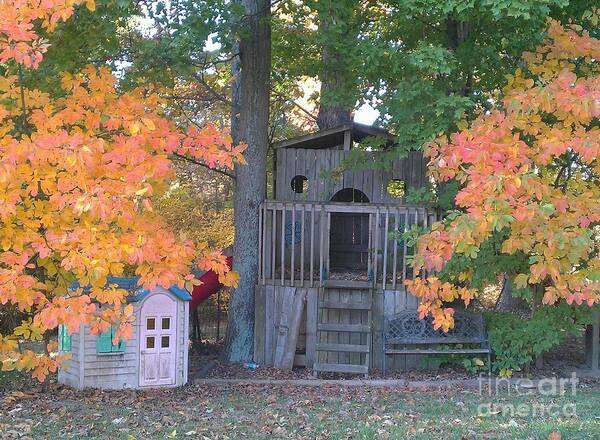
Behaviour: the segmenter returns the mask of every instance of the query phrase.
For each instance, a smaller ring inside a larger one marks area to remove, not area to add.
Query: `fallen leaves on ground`
[[[40,388],[6,391],[1,397],[5,403],[0,409],[0,437],[20,439],[88,438],[133,440],[174,438],[185,439],[330,439],[461,438],[467,439],[498,438],[499,432],[507,434],[505,438],[560,439],[549,435],[558,427],[556,418],[541,415],[528,420],[500,413],[491,417],[476,417],[478,403],[489,398],[467,389],[411,390],[404,388],[374,388],[337,386],[317,387],[275,386],[249,384],[225,386],[192,385],[177,389],[104,391],[98,390],[77,391],[53,383],[46,394]],[[600,421],[593,415],[600,415],[600,400],[597,387],[582,391],[583,395],[577,397],[582,413],[582,417],[561,420],[561,429],[565,426],[581,434],[567,438],[590,438],[591,433],[600,431]],[[563,396],[555,399],[569,400],[570,396]]]

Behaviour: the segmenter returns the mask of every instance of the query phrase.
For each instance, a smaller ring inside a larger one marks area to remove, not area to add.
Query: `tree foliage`
[[[73,334],[85,323],[95,333],[106,331],[112,325],[116,325],[115,342],[132,336],[133,307],[126,304],[126,291],[107,284],[107,276],[123,276],[126,267],[131,267],[144,287],[190,285],[192,277],[189,273],[194,259],[203,268],[216,270],[228,285],[234,285],[237,279],[230,273],[223,256],[216,252],[199,255],[186,237],[176,237],[153,211],[151,198],[165,190],[173,174],[169,154],[189,155],[211,167],[232,168],[235,161],[242,161],[243,146],[232,146],[229,137],[210,125],[179,127],[163,115],[161,98],[140,86],[125,94],[118,91],[116,79],[107,68],[86,67],[80,74],[62,74],[60,98],[23,86],[22,75],[0,76],[0,303],[14,305],[29,316],[9,334],[0,336],[0,360],[4,370],[16,369],[29,371],[41,381],[56,368],[65,357],[46,354],[39,355],[30,350],[18,351],[18,340],[40,340],[51,330],[62,324]],[[48,47],[35,31],[40,25],[50,31],[62,20],[69,19],[79,1],[51,1],[39,2],[7,1],[0,5],[0,55],[2,62],[12,64],[17,71],[39,66]],[[87,8],[94,9],[94,2],[87,0]]]
[[[379,20],[373,22],[366,31],[365,43],[372,47],[363,74],[363,88],[372,87],[371,94],[381,113],[381,120],[397,134],[399,142],[404,147],[419,148],[442,133],[456,130],[456,123],[466,116],[470,121],[481,109],[490,109],[489,98],[503,86],[504,76],[518,68],[521,53],[535,48],[543,39],[546,20],[549,16],[567,20],[580,14],[577,1],[557,0],[522,1],[452,0],[441,2],[433,0],[385,1],[387,13]]]
[[[597,228],[600,221],[600,187],[599,180],[600,128],[598,122],[600,115],[600,42],[577,25],[564,26],[550,19],[546,42],[537,51],[523,54],[524,67],[510,75],[502,99],[497,99],[492,110],[483,113],[469,126],[447,138],[443,137],[430,144],[426,152],[430,160],[430,173],[439,184],[454,179],[462,184],[455,201],[460,211],[451,212],[445,220],[434,224],[430,232],[420,237],[414,262],[416,270],[424,270],[430,275],[407,283],[411,292],[420,298],[420,316],[432,313],[436,327],[448,330],[453,324],[453,309],[446,304],[461,298],[467,305],[478,293],[473,283],[475,272],[469,264],[456,264],[459,259],[474,264],[491,240],[501,236],[494,253],[513,258],[506,260],[513,269],[490,264],[488,271],[497,273],[512,272],[514,284],[530,303],[551,305],[561,303],[592,306],[600,300],[600,241]]]
[[[456,130],[456,125],[464,116],[471,121],[481,109],[490,109],[490,98],[502,88],[505,76],[519,67],[521,53],[533,49],[542,42],[548,16],[567,24],[572,19],[580,20],[588,4],[580,0],[493,1],[481,0],[465,1],[405,0],[296,2],[292,0],[278,3],[279,14],[274,15],[274,66],[278,75],[286,75],[301,81],[305,76],[322,78],[334,73],[340,80],[335,88],[328,88],[325,96],[315,95],[315,102],[327,101],[328,105],[338,104],[351,110],[366,102],[381,112],[377,123],[390,129],[396,136],[401,149],[418,149],[442,133]],[[331,53],[328,62],[324,62],[321,55],[324,47]]]
[[[206,246],[210,249],[223,249],[233,244],[233,209],[230,203],[222,203],[221,199],[230,199],[230,193],[208,192],[211,188],[206,183],[206,179],[201,179],[204,186],[204,192],[198,192],[195,186],[179,179],[176,183],[170,187],[168,191],[156,199],[153,204],[155,211],[161,215],[173,230],[183,232],[193,241],[196,246]],[[224,179],[212,179],[218,182]],[[210,200],[217,197],[219,201]]]

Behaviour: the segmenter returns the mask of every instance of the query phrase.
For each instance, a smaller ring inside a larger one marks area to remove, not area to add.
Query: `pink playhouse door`
[[[140,343],[140,361],[139,386],[155,386],[174,385],[176,380],[176,360],[177,348],[176,339],[177,305],[176,300],[165,294],[154,294],[145,300],[141,312]]]

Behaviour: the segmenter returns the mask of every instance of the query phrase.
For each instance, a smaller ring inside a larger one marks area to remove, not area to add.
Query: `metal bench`
[[[385,318],[383,333],[383,373],[386,374],[386,355],[406,355],[472,354],[487,354],[488,366],[491,373],[491,356],[484,319],[482,315],[456,309],[454,316],[455,326],[446,333],[433,328],[431,315],[421,321],[416,310],[408,310]],[[474,348],[454,348],[445,349],[435,348],[441,344],[450,344],[455,345],[460,344],[479,345]],[[407,346],[405,345],[428,346],[433,348],[394,348],[394,346]]]

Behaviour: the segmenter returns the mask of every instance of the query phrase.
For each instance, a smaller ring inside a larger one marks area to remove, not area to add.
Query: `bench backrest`
[[[427,344],[450,343],[484,343],[487,339],[484,320],[482,315],[461,310],[455,310],[454,317],[454,327],[446,333],[440,330],[434,330],[431,315],[421,321],[416,310],[407,310],[400,313],[387,317],[384,322],[384,344]]]

